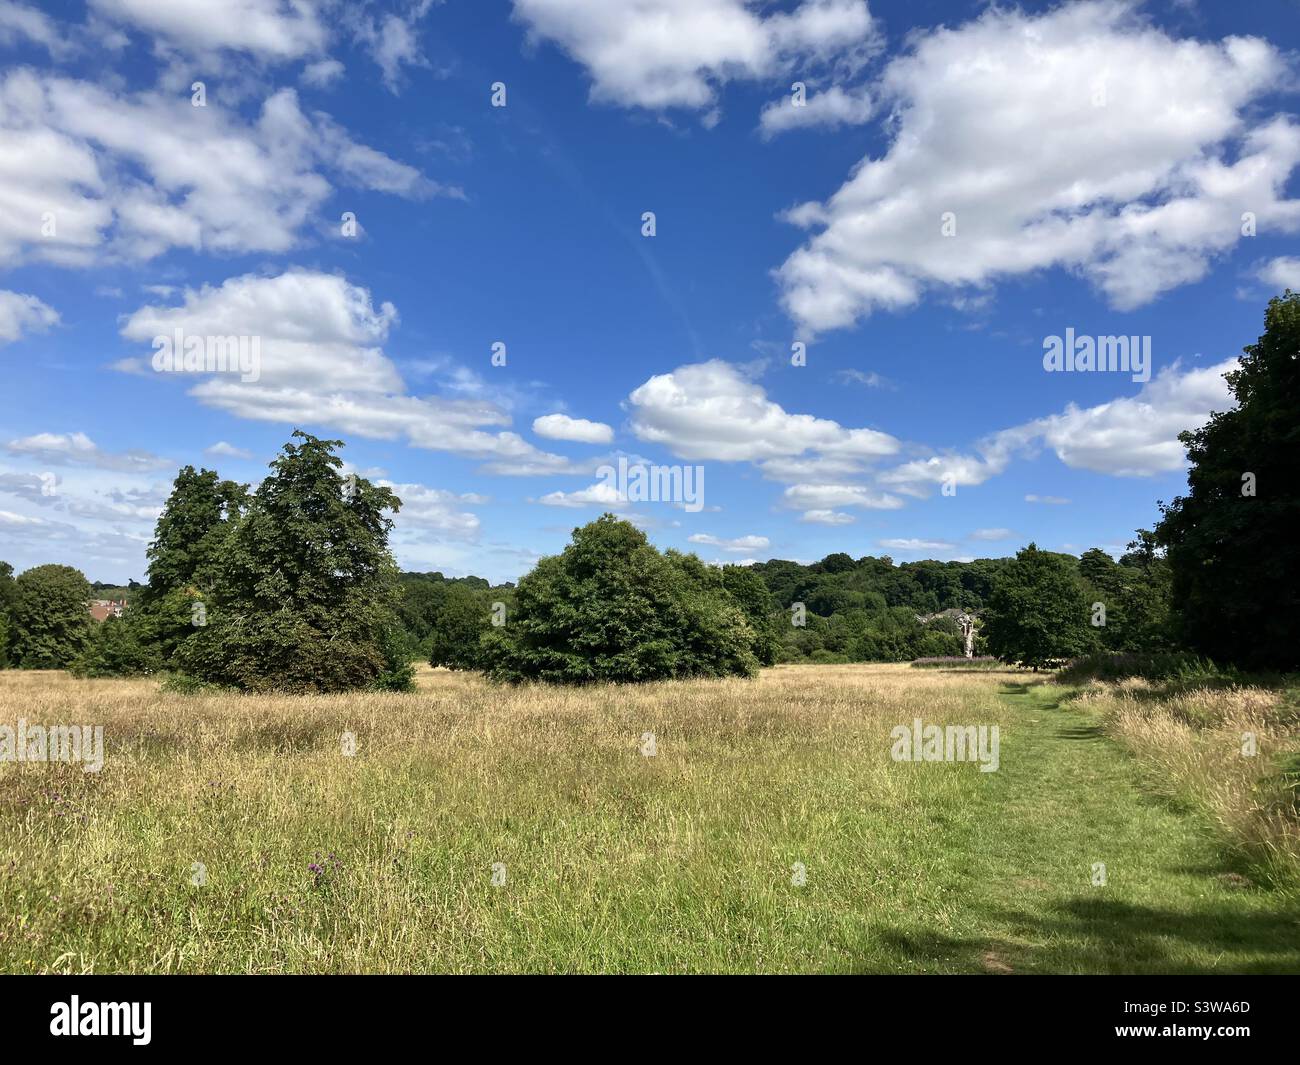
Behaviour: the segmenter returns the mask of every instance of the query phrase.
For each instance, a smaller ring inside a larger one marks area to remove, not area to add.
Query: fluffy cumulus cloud
[[[11,343],[29,333],[45,331],[59,321],[59,314],[35,296],[0,290],[0,345]]]
[[[607,444],[613,441],[613,428],[606,424],[572,417],[559,413],[540,416],[534,420],[532,426],[534,434],[550,439],[599,444]]]
[[[166,370],[165,349],[118,363],[118,369],[194,379],[190,394],[205,404],[241,417],[293,425],[321,425],[371,438],[404,439],[409,445],[488,460],[487,472],[522,475],[573,471],[567,459],[541,451],[508,429],[510,416],[487,400],[410,395],[398,370],[382,349],[399,313],[387,301],[376,307],[369,291],[336,275],[295,268],[275,277],[244,275],[214,286],[185,291],[180,305],[146,305],[128,316],[120,332],[128,340],[155,346],[156,338],[201,338],[206,352],[210,339],[242,338],[245,352],[258,351],[255,373],[219,370],[220,362],[178,372]]]
[[[614,486],[606,481],[599,481],[585,488],[569,492],[558,490],[542,496],[535,502],[548,506],[575,508],[596,506],[606,509],[620,509],[626,507],[628,503]]]
[[[460,192],[431,182],[416,169],[356,141],[326,114],[304,112],[293,89],[280,89],[264,101],[257,117],[249,122],[221,107],[192,107],[188,96],[150,92],[123,94],[92,83],[19,69],[0,79],[0,265],[12,265],[30,256],[72,266],[110,258],[143,260],[175,248],[221,253],[286,251],[298,243],[300,231],[319,211],[333,189],[325,174],[346,185],[413,198]]]
[[[764,137],[769,139],[777,134],[795,129],[810,128],[831,129],[846,125],[859,125],[868,121],[873,114],[873,102],[865,90],[845,89],[839,86],[832,86],[806,96],[802,102],[797,104],[793,96],[770,103],[763,109],[760,119],[760,129]]]
[[[911,461],[881,473],[879,482],[905,494],[924,496],[937,484],[977,485],[1003,472],[1015,457],[1046,445],[1068,467],[1116,476],[1138,477],[1178,471],[1185,465],[1185,450],[1178,439],[1178,433],[1204,425],[1212,412],[1229,409],[1233,401],[1223,375],[1238,364],[1235,358],[1210,367],[1184,371],[1176,362],[1147,384],[1135,395],[1084,408],[1071,404],[1063,411],[991,434],[974,445],[975,454],[945,453]],[[1026,502],[1061,503],[1066,501],[1050,496],[1026,495]]]
[[[1300,257],[1278,257],[1268,262],[1258,273],[1261,280],[1279,290],[1289,289],[1293,291],[1300,291]]]
[[[91,0],[91,7],[101,15],[196,53],[218,50],[243,51],[276,60],[293,59],[318,52],[325,47],[329,33],[320,11],[322,4],[279,0]]]
[[[412,483],[397,483],[381,479],[377,483],[392,490],[402,502],[400,513],[395,519],[395,530],[399,533],[398,541],[419,539],[428,535],[455,539],[472,540],[478,537],[480,526],[479,516],[463,508],[470,505],[481,505],[489,502],[486,497],[473,493],[459,493]]]
[[[692,460],[753,461],[813,456],[847,465],[896,453],[900,444],[889,434],[866,428],[844,428],[836,422],[806,414],[792,414],[768,398],[764,389],[734,365],[717,359],[704,363],[681,366],[669,373],[653,376],[629,395],[633,432],[642,440],[662,444],[679,457]]]
[[[1291,118],[1257,113],[1257,100],[1277,88],[1287,74],[1284,57],[1263,39],[1239,38],[1205,42],[1175,38],[1143,22],[1129,4],[1102,0],[1061,6],[1039,16],[997,7],[956,29],[942,28],[916,38],[909,51],[888,62],[877,89],[893,113],[891,146],[880,158],[867,158],[826,202],[808,202],[788,211],[788,220],[815,232],[778,270],[784,305],[807,333],[846,327],[874,311],[912,306],[931,288],[960,292],[1051,266],[1072,270],[1092,282],[1118,309],[1132,308],[1204,275],[1213,256],[1238,242],[1248,212],[1261,232],[1300,230],[1300,200],[1284,198],[1285,184],[1300,160],[1300,128]]]
[[[824,69],[841,75],[856,71],[879,45],[866,0],[805,0],[788,11],[776,11],[761,0],[635,0],[631,3],[612,3],[607,0],[515,0],[515,17],[526,26],[533,41],[550,40],[585,67],[592,80],[592,99],[616,104],[654,109],[674,107],[704,110],[715,108],[719,86],[731,81],[769,79]]]
[[[316,85],[329,84],[338,61],[322,57],[338,39],[348,39],[369,55],[378,67],[385,85],[395,92],[400,88],[406,66],[428,66],[419,42],[420,23],[433,5],[433,0],[409,0],[381,13],[351,0],[90,0],[93,11],[105,21],[142,34],[152,42],[155,52],[211,59],[217,56],[246,55],[263,64],[277,64],[308,59],[303,81]]]

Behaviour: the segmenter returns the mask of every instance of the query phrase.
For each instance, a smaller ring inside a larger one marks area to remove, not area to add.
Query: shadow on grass
[[[1056,735],[1061,738],[1070,740],[1097,741],[1104,739],[1104,734],[1100,725],[1075,724],[1062,727],[1058,729]]]
[[[1018,939],[1034,939],[1049,946],[1033,946],[985,937],[962,938],[937,932],[890,930],[880,934],[879,941],[910,960],[928,962],[943,970],[1035,972],[1162,973],[1200,974],[1219,973],[1263,974],[1300,972],[1300,917],[1218,905],[1180,911],[1138,905],[1102,896],[1070,898],[1039,915],[1006,910],[994,915]]]

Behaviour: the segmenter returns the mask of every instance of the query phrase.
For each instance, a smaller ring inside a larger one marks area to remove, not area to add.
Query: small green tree
[[[78,676],[97,677],[146,675],[161,669],[162,659],[157,648],[141,642],[138,630],[129,619],[109,617],[103,622],[94,626],[88,642],[70,666],[71,671]]]
[[[462,583],[447,583],[441,604],[435,612],[430,643],[431,648],[429,662],[435,666],[443,666],[453,669],[479,669],[482,664],[480,640],[491,628],[491,606],[486,592],[474,589]]]
[[[393,522],[386,515],[399,509],[401,501],[389,490],[358,476],[341,477],[342,460],[333,452],[343,444],[297,431],[286,446],[224,542],[204,620],[179,646],[175,656],[184,671],[202,680],[257,691],[329,692],[372,686],[401,686],[402,654],[396,637],[397,571],[386,542]]]
[[[92,621],[89,612],[90,585],[82,573],[71,566],[49,564],[30,569],[19,575],[16,581],[16,597],[12,618],[13,630],[12,643],[14,664],[27,669],[66,669],[83,649],[90,638]]]
[[[692,556],[661,555],[633,525],[608,514],[574,531],[572,543],[559,555],[546,557],[518,584],[515,609],[503,627],[491,629],[482,639],[483,660],[490,677],[515,682],[531,679],[574,684],[602,681],[633,682],[693,676],[751,675],[758,667],[752,651],[754,636],[738,603],[728,594],[717,571],[710,571]]]
[[[984,618],[983,630],[990,652],[1005,661],[1019,663],[1037,669],[1086,653],[1095,647],[1095,639],[1090,622],[1090,610],[1073,560],[1067,556],[1039,550],[1032,542],[998,575]]]

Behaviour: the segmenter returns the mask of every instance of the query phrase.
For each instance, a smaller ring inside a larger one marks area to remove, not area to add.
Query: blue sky
[[[611,505],[643,526],[656,544],[694,550],[709,561],[885,554],[899,560],[1001,556],[1032,540],[1056,550],[1118,549],[1186,484],[1178,434],[1229,403],[1221,366],[1258,335],[1267,298],[1300,282],[1300,119],[1295,118],[1300,8],[1295,2],[1020,5],[832,0],[536,0],[379,4],[262,0],[109,0],[36,6],[0,0],[0,556],[20,568],[51,561],[76,565],[94,580],[141,578],[153,521],[177,467],[188,462],[255,484],[294,427],[346,440],[348,466],[394,485],[405,501],[393,542],[402,567],[513,580]],[[182,328],[188,336],[243,335],[260,343],[259,377],[155,371],[153,338]],[[704,468],[704,508],[609,500],[596,470],[616,460]],[[1125,372],[1045,372],[1044,340],[1075,335],[1150,337],[1150,381]],[[806,344],[806,365],[791,365],[792,343]]]

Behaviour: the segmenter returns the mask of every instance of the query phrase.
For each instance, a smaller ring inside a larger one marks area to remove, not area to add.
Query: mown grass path
[[[1000,692],[1014,714],[1003,736],[1002,767],[982,799],[979,837],[971,848],[972,893],[968,903],[977,925],[964,934],[938,935],[916,930],[906,936],[911,953],[930,955],[938,969],[1061,972],[1300,972],[1300,917],[1283,897],[1250,881],[1250,869],[1236,863],[1197,815],[1149,795],[1135,760],[1101,734],[1093,717],[1064,698],[1065,690],[1050,685],[1003,681]],[[1105,863],[1105,886],[1093,886],[1093,863]]]

